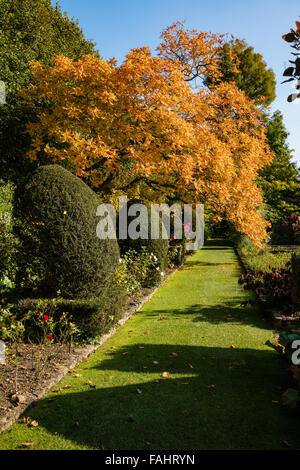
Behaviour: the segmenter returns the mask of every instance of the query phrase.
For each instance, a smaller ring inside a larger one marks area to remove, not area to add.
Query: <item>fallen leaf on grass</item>
[[[22,445],[20,446],[25,447],[31,447],[35,444],[32,442],[25,442],[20,444]]]
[[[189,368],[193,369],[194,367],[192,364],[188,364]]]
[[[160,363],[157,361],[153,361],[153,362],[154,365],[158,365]]]
[[[209,388],[214,388],[217,386],[213,384],[206,386]]]
[[[162,373],[162,377],[165,378],[169,378],[170,377],[170,373],[166,371]]]
[[[147,331],[146,330],[144,334],[146,335],[149,335],[150,333],[150,331],[148,330]]]
[[[86,385],[89,385],[91,389],[92,388],[96,388],[96,384],[95,386],[92,381],[90,381],[90,380],[86,382]]]
[[[73,386],[68,384],[63,387],[65,389],[73,388],[71,387]]]
[[[139,346],[139,349],[144,349],[144,346]]]
[[[236,347],[232,344],[230,347],[230,348],[235,349]]]
[[[78,373],[79,374],[75,374],[74,377],[77,378],[82,377],[82,374]]]
[[[29,422],[29,426],[32,427],[38,427],[39,424],[38,421],[34,420],[30,423]]]
[[[172,352],[171,355],[171,356],[176,357],[178,357],[178,354],[176,352]]]
[[[52,391],[56,392],[60,392],[62,389],[63,388],[59,387],[54,390]]]
[[[138,388],[137,391],[138,394],[142,394],[142,390]]]

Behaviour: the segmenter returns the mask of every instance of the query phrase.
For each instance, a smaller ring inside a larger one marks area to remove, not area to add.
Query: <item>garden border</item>
[[[56,385],[65,377],[69,370],[74,368],[96,351],[109,339],[135,314],[151,299],[158,290],[166,284],[168,280],[172,277],[183,267],[187,260],[192,254],[187,254],[183,264],[167,274],[163,282],[158,286],[152,289],[150,293],[146,294],[137,304],[126,309],[123,314],[121,319],[112,327],[111,331],[101,336],[99,343],[94,345],[90,344],[79,348],[79,353],[74,360],[74,356],[66,365],[58,365],[59,369],[50,379],[46,380],[38,393],[34,394],[28,395],[25,403],[21,403],[16,407],[10,410],[0,417],[0,434],[12,425],[25,413],[32,407],[36,405],[41,398],[50,390],[50,388]]]
[[[259,306],[262,313],[265,317],[271,321],[272,327],[276,330],[287,331],[293,333],[300,333],[300,317],[296,317],[289,315],[283,315],[282,310],[274,308],[266,308],[263,304],[259,305]],[[243,270],[246,273],[251,271],[248,264],[246,258],[242,254],[238,247],[234,247]],[[255,297],[260,300],[258,296]]]

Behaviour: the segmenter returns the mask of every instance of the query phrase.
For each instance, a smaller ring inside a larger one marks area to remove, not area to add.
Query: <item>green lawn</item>
[[[107,450],[138,449],[170,450],[227,449],[288,449],[282,441],[286,441],[295,449],[300,449],[299,415],[283,408],[277,402],[280,398],[279,386],[285,386],[287,379],[286,365],[274,351],[265,346],[266,340],[272,339],[272,329],[253,307],[242,308],[240,304],[248,295],[237,282],[240,270],[236,256],[232,248],[215,241],[194,254],[180,271],[168,281],[140,311],[92,356],[77,368],[80,378],[69,373],[59,386],[72,385],[69,389],[49,393],[36,408],[25,414],[39,421],[38,428],[29,428],[26,424],[19,422],[0,436],[0,449],[19,449],[22,442],[34,442],[34,449],[102,449]],[[170,378],[163,378],[162,373],[168,371]],[[92,388],[86,382],[91,381],[96,387]]]

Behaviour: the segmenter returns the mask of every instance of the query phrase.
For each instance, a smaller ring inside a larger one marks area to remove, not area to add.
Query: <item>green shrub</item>
[[[75,325],[76,329],[75,339],[80,342],[90,342],[96,339],[100,336],[110,331],[111,327],[121,318],[124,312],[127,299],[127,293],[117,284],[112,284],[104,289],[98,298],[80,299],[75,300],[57,299],[21,299],[14,308],[14,311],[18,320],[25,320],[25,340],[30,339],[39,338],[41,329],[36,318],[47,314],[50,320],[60,328],[65,315],[67,315],[69,320]],[[53,338],[58,334],[56,327]]]
[[[144,246],[140,252],[133,250],[128,250],[119,261],[120,261],[119,266],[116,273],[115,278],[119,284],[121,289],[125,289],[126,292],[131,295],[140,291],[142,287],[146,287],[148,283],[149,278],[151,278],[154,272],[159,271],[162,280],[164,275],[160,270],[158,260],[154,253],[149,253]]]
[[[13,343],[22,341],[24,337],[24,323],[18,320],[15,316],[12,310],[13,306],[9,305],[1,306],[0,304],[0,340],[10,343]]]
[[[182,226],[182,238],[177,239],[175,235],[175,229],[176,215],[172,214],[170,221],[170,237],[168,251],[168,266],[171,268],[177,267],[182,265],[184,261],[186,252],[186,248],[187,240],[185,235],[186,231],[190,229],[190,227],[184,227],[181,218],[179,222]]]
[[[160,283],[162,278],[161,272],[165,273],[168,263],[168,246],[169,242],[167,238],[163,238],[163,232],[165,232],[161,217],[159,219],[160,238],[156,239],[151,239],[151,205],[147,202],[136,200],[131,200],[126,207],[128,211],[133,204],[143,204],[147,209],[147,216],[144,214],[138,215],[140,222],[140,230],[143,231],[143,235],[149,235],[147,239],[140,238],[135,240],[128,238],[123,240],[119,238],[119,243],[122,256],[125,255],[128,250],[133,250],[140,253],[144,250],[151,254],[152,252],[155,257],[157,262],[157,269],[149,270],[149,275],[145,285],[152,286]],[[136,219],[136,216],[128,216],[128,227],[132,221]],[[148,226],[148,232],[146,229]]]
[[[253,272],[260,270],[266,272],[270,272],[274,269],[279,269],[284,268],[291,259],[292,254],[289,252],[284,252],[272,253],[267,249],[260,249],[254,246],[250,239],[244,235],[238,244],[238,248],[240,252],[245,260],[250,271]]]
[[[118,265],[119,253],[118,245],[116,240],[100,240],[96,235],[97,220],[96,215],[96,208],[101,202],[97,195],[82,181],[59,165],[48,165],[39,167],[22,187],[19,187],[15,197],[15,230],[20,240],[20,247],[18,251],[18,269],[16,279],[16,284],[22,295],[29,297],[51,298],[56,296],[57,291],[61,291],[62,296],[69,299],[76,298],[98,297],[109,284]]]
[[[292,256],[292,300],[294,305],[296,309],[300,308],[300,253],[297,253]]]

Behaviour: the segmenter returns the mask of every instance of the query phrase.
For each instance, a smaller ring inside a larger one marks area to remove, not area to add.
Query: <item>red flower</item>
[[[53,336],[52,336],[48,334],[47,333],[46,338],[51,339],[53,339]]]
[[[49,319],[48,315],[43,315],[44,320],[46,321],[50,320]]]

